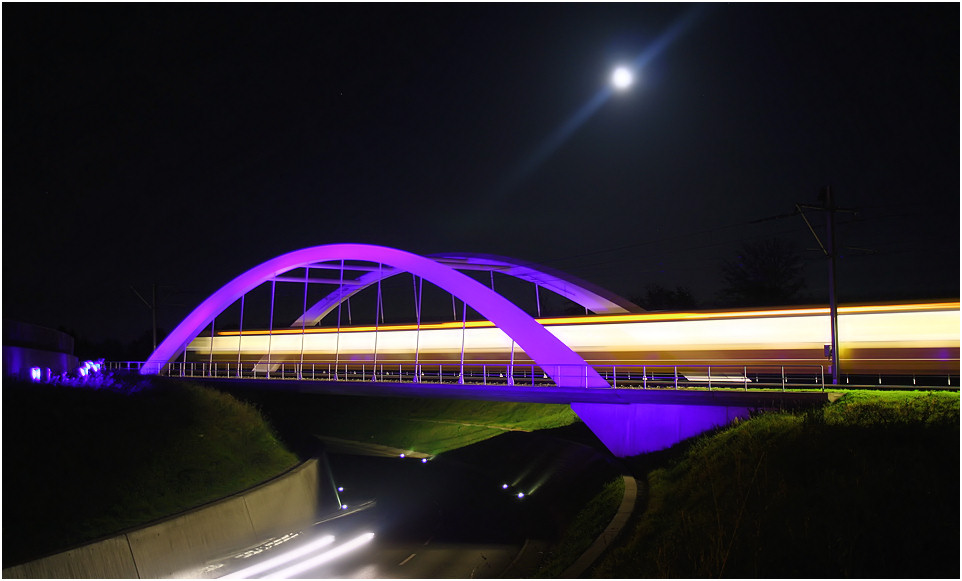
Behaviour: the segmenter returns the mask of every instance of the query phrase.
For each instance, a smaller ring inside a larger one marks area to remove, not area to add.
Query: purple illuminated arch
[[[477,270],[494,271],[536,284],[570,300],[596,314],[638,313],[645,311],[630,301],[603,288],[564,272],[534,263],[496,255],[459,253],[430,255],[426,257],[459,270]],[[388,269],[379,271],[367,272],[351,282],[350,288],[341,287],[319,300],[292,323],[290,327],[314,326],[341,303],[381,280],[400,274],[400,270]]]
[[[457,296],[511,337],[559,386],[576,387],[608,387],[607,383],[577,354],[518,307],[487,287],[450,267],[431,259],[393,248],[360,244],[333,244],[307,248],[291,252],[267,261],[233,279],[205,300],[181,322],[148,358],[141,370],[141,374],[157,374],[171,361],[219,314],[244,295],[264,282],[291,270],[333,260],[353,260],[381,263],[405,272],[410,272]]]
[[[570,300],[596,314],[642,313],[644,309],[625,298],[604,288],[565,272],[543,265],[508,257],[489,254],[460,253],[456,254],[431,255],[430,258],[439,258],[457,269],[479,268],[486,271],[492,267],[500,267],[498,272],[536,284]]]

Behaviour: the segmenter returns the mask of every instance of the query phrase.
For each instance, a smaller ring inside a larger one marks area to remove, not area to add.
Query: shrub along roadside
[[[955,393],[902,392],[898,393],[854,392],[821,409],[797,413],[768,413],[686,444],[690,448],[676,461],[648,473],[648,509],[629,526],[630,530],[592,573],[602,577],[959,577],[959,395]],[[643,459],[638,458],[639,477],[644,478]]]
[[[186,510],[245,489],[276,476],[297,464],[297,458],[281,445],[266,422],[252,406],[220,392],[199,386],[152,380],[146,389],[130,393],[74,387],[5,381],[3,388],[3,567],[10,566]]]

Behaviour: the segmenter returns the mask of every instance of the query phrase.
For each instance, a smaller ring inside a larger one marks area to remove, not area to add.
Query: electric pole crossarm
[[[151,309],[153,308],[151,304],[136,290],[136,288],[131,285],[130,287],[131,289],[134,293],[145,305],[146,306]]]
[[[131,284],[130,287],[136,296],[151,310],[152,316],[152,326],[153,348],[155,351],[157,347],[157,321],[156,298],[156,293],[157,287],[156,283],[152,283],[152,301],[148,302]]]
[[[819,246],[825,255],[828,256],[829,254],[822,242],[804,213],[802,210],[802,206],[796,203],[796,208],[803,219],[819,245]]]

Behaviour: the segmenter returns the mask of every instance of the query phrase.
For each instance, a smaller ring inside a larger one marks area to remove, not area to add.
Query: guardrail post
[[[743,366],[743,368],[744,390],[747,391],[748,389],[747,385],[748,381],[747,374],[747,366]]]
[[[782,391],[784,392],[785,390],[786,381],[785,374],[784,366],[781,366]]]
[[[673,366],[674,372],[674,389],[678,390],[678,373],[677,366]]]
[[[711,377],[711,366],[709,365],[707,366],[708,382],[708,388],[710,392],[712,390]]]
[[[616,366],[612,365],[613,379],[613,387],[617,389],[617,377]]]
[[[643,365],[643,389],[647,390],[647,377],[646,366]]]

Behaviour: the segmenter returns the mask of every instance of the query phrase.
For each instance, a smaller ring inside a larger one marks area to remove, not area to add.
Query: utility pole
[[[837,320],[837,295],[836,272],[836,260],[837,256],[834,231],[835,215],[836,210],[829,186],[825,186],[820,197],[827,213],[827,242],[829,258],[829,292],[831,336],[832,374],[832,384],[837,386],[839,377],[838,329]]]
[[[156,303],[157,287],[156,282],[152,282],[152,303],[151,307],[152,319],[152,328],[153,350],[156,351],[157,347],[157,314]],[[833,273],[834,271],[834,257],[833,259]]]
[[[829,304],[830,308],[831,356],[831,364],[832,384],[837,386],[839,377],[839,361],[838,338],[837,309],[836,261],[837,257],[834,228],[836,211],[842,211],[853,212],[849,209],[841,209],[836,207],[829,186],[825,186],[818,196],[823,206],[796,204],[796,209],[807,225],[824,253],[829,259]],[[817,234],[803,212],[803,208],[808,209],[827,211],[827,244],[823,245]]]

